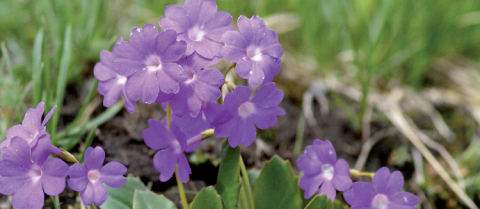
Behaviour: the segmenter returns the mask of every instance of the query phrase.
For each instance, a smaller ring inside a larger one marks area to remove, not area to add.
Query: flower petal
[[[59,195],[65,188],[65,179],[69,171],[68,165],[63,161],[57,158],[48,158],[45,162],[42,168],[42,173],[41,182],[43,186],[45,193],[51,196]]]
[[[160,19],[159,20],[159,24],[162,28],[164,30],[174,30],[178,33],[185,33],[187,29],[191,27],[191,23],[186,11],[184,8],[177,5],[169,5],[164,9],[165,17]]]
[[[326,193],[325,194],[326,196],[331,199],[331,202],[333,202],[336,196],[336,191],[334,187],[332,182],[330,181],[324,181],[319,190],[318,194]]]
[[[343,196],[346,202],[350,205],[355,207],[360,206],[367,206],[371,207],[371,204],[373,199],[376,195],[375,189],[373,188],[372,184],[365,182],[354,182],[351,187],[351,188],[343,192]]]
[[[305,174],[300,178],[299,185],[301,189],[305,190],[304,197],[306,199],[310,198],[313,195],[318,191],[321,184],[324,183],[325,179],[324,179],[323,175],[311,175]]]
[[[105,152],[103,148],[98,146],[94,148],[90,147],[88,147],[85,153],[84,161],[86,166],[88,170],[99,170],[103,164],[103,163],[105,159]]]
[[[257,111],[251,115],[252,118],[254,122],[257,127],[263,130],[268,128],[276,124],[277,120],[277,116],[281,115],[285,115],[285,111],[282,108],[278,107],[269,107],[267,108],[257,108]]]
[[[179,156],[178,163],[178,174],[180,181],[184,183],[188,183],[189,179],[189,175],[191,174],[191,169],[187,159],[185,155],[183,154]]]
[[[101,175],[100,180],[104,183],[110,187],[114,188],[118,188],[122,186],[126,183],[126,179],[123,175],[127,173],[127,168],[122,164],[118,162],[110,162],[101,168],[99,171]]]
[[[25,185],[13,195],[12,202],[12,207],[15,208],[21,208],[40,209],[43,207],[44,203],[44,194],[41,186],[40,181],[31,181]]]
[[[162,63],[171,63],[176,61],[180,59],[184,54],[186,50],[187,45],[185,41],[177,41],[177,33],[173,30],[165,30],[167,31],[160,32],[158,35],[155,40],[156,48],[156,53],[161,59]]]
[[[222,36],[225,32],[230,31],[234,31],[235,29],[231,24],[233,20],[232,16],[227,12],[221,11],[216,13],[214,17],[209,20],[205,25],[204,29],[206,33],[206,37],[213,40],[217,42],[222,42]]]
[[[176,140],[175,136],[170,132],[167,129],[167,128],[158,121],[154,119],[149,119],[148,121],[149,127],[141,133],[145,143],[151,148],[157,150],[171,147],[173,142]]]
[[[178,156],[175,152],[173,148],[169,148],[167,149],[161,150],[154,155],[153,162],[155,169],[160,172],[160,176],[159,179],[161,182],[165,182],[169,180],[173,175],[178,160]]]
[[[273,107],[278,106],[283,99],[284,97],[284,92],[280,89],[275,89],[276,85],[273,81],[270,83],[264,84],[255,94],[251,100],[251,102],[255,104],[260,107],[261,106]]]
[[[396,171],[390,174],[390,170],[386,167],[382,167],[377,171],[372,179],[372,183],[374,188],[375,188],[378,193],[382,193],[390,196],[399,191],[403,188],[404,184],[404,179],[402,173],[398,171]]]

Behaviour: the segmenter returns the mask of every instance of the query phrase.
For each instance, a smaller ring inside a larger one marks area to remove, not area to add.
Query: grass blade
[[[55,97],[55,105],[57,105],[57,109],[54,114],[52,118],[50,133],[52,136],[52,144],[55,144],[57,140],[56,135],[57,124],[59,119],[61,110],[63,105],[63,101],[66,87],[67,77],[67,72],[70,59],[71,51],[71,26],[67,26],[65,34],[64,44],[62,57],[60,63],[59,75],[58,75],[56,92]]]
[[[33,57],[32,66],[32,78],[34,87],[33,100],[33,104],[37,104],[40,102],[42,95],[42,87],[41,78],[42,68],[41,64],[42,54],[43,30],[44,29],[41,29],[36,33],[34,44],[32,56]]]

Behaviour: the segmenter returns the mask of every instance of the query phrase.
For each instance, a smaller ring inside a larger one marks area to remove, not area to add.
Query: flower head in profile
[[[405,209],[412,209],[416,208],[415,205],[419,203],[419,198],[411,193],[405,192],[396,193],[404,187],[404,179],[402,174],[398,170],[391,173],[387,167],[382,167],[377,171],[372,179],[372,183],[364,182],[356,182],[352,184],[351,188],[344,192],[343,195],[346,202],[351,205],[353,209],[357,208],[374,209],[396,209],[400,208]]]
[[[333,145],[328,140],[324,141],[315,138],[313,145],[305,147],[305,153],[298,159],[297,164],[298,168],[305,174],[300,179],[300,188],[305,190],[304,197],[309,198],[318,191],[318,194],[326,193],[324,194],[333,201],[336,195],[336,190],[341,191],[345,191],[352,185],[352,181],[349,175],[349,167],[347,162],[343,159],[338,159]]]
[[[250,87],[242,86],[237,86],[234,91],[226,95],[224,102],[223,109],[213,120],[211,124],[215,129],[215,135],[218,137],[229,137],[228,141],[231,147],[235,147],[241,144],[246,147],[251,145],[255,139],[256,135],[256,126],[261,129],[265,129],[274,125],[277,121],[277,116],[286,114],[284,110],[278,106],[282,100],[284,95],[282,90],[278,89],[275,89],[276,84],[274,82],[263,85],[250,100],[251,92]]]
[[[170,127],[171,128],[171,132],[160,122],[154,119],[148,119],[149,128],[143,131],[142,136],[146,144],[152,149],[159,150],[153,158],[154,167],[160,172],[159,180],[162,182],[168,181],[173,175],[178,163],[178,176],[181,182],[186,183],[189,181],[189,176],[191,173],[191,169],[184,152],[190,152],[194,150],[196,146],[198,146],[202,138],[197,135],[187,139],[187,135],[181,132],[180,128],[172,123]]]
[[[103,166],[102,166],[105,159],[105,151],[100,147],[93,148],[89,146],[85,153],[85,163],[86,167],[79,163],[76,163],[71,166],[69,170],[69,175],[68,186],[75,191],[81,191],[80,195],[84,205],[90,205],[93,203],[97,206],[101,205],[108,199],[108,193],[103,183],[113,188],[118,188],[122,186],[126,183],[126,179],[123,175],[127,172],[127,168],[119,162],[110,162]]]
[[[132,29],[129,41],[119,40],[113,49],[114,59],[111,65],[114,71],[119,75],[127,77],[126,86],[127,97],[134,102],[140,99],[144,102],[149,104],[155,101],[159,92],[170,93],[178,93],[179,89],[179,84],[186,80],[187,76],[181,66],[175,63],[178,60],[184,55],[186,48],[186,43],[183,41],[177,41],[177,35],[175,31],[171,30],[164,31],[159,33],[157,28],[152,24],[147,24],[142,28],[136,27]]]
[[[94,73],[95,77],[99,80],[98,89],[99,93],[104,96],[103,104],[105,107],[109,107],[117,102],[121,93],[125,102],[125,106],[128,112],[133,113],[135,110],[135,102],[129,99],[126,94],[126,90],[125,86],[127,79],[127,77],[119,74],[112,69],[111,65],[114,58],[113,54],[106,50],[102,50],[100,53],[100,62],[94,66]],[[117,43],[121,41],[121,37],[117,42]]]
[[[240,32],[234,31],[227,31],[222,37],[225,45],[222,49],[222,53],[225,58],[232,62],[236,62],[236,71],[240,78],[248,79],[248,84],[252,87],[256,87],[263,83],[272,82],[273,77],[278,74],[281,66],[280,58],[283,54],[282,46],[278,42],[278,36],[273,30],[267,29],[263,20],[255,14],[250,20],[241,14],[237,22],[237,25]]]
[[[2,147],[0,166],[0,193],[6,195],[13,195],[12,204],[13,208],[26,208],[39,209],[43,207],[44,203],[44,193],[53,196],[60,194],[65,189],[65,178],[68,173],[68,165],[63,161],[57,158],[48,158],[51,152],[50,138],[40,138],[32,151],[27,141],[19,137],[13,137],[8,146]]]
[[[35,109],[31,108],[27,111],[21,124],[16,125],[10,128],[6,132],[6,138],[0,145],[0,151],[4,147],[9,145],[11,141],[14,137],[19,137],[23,139],[28,143],[30,147],[34,147],[39,139],[44,138],[50,138],[50,135],[46,133],[46,124],[52,116],[56,107],[55,105],[47,114],[42,123],[42,117],[44,113],[44,106],[45,106],[42,100]]]
[[[184,56],[191,55],[194,51],[203,57],[211,59],[215,57],[222,57],[221,51],[222,45],[218,42],[222,42],[222,35],[227,31],[236,30],[231,24],[233,19],[229,13],[223,11],[217,12],[217,6],[215,0],[187,0],[183,7],[175,5],[169,5],[164,9],[165,17],[158,20],[163,30],[175,30],[178,35],[178,39],[187,42],[187,48]]]

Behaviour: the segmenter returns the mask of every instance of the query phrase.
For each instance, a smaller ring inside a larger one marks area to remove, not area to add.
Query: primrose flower
[[[187,42],[187,48],[184,56],[191,55],[194,51],[204,57],[209,59],[222,56],[221,52],[222,46],[219,42],[222,42],[222,35],[227,31],[236,30],[231,24],[233,19],[229,13],[223,11],[217,12],[217,6],[215,0],[187,0],[183,7],[172,5],[167,6],[164,10],[165,16],[164,18],[159,19],[159,24],[163,30],[175,30],[178,35],[178,39]]]
[[[282,108],[275,106],[279,105],[283,98],[283,91],[279,89],[275,89],[276,83],[269,83],[262,86],[250,101],[251,91],[249,87],[241,86],[237,86],[234,91],[226,95],[223,107],[223,111],[216,117],[212,120],[212,126],[216,128],[214,134],[218,137],[228,137],[230,146],[234,148],[239,144],[241,144],[246,147],[250,145],[255,140],[256,134],[255,124],[259,129],[265,129],[274,125],[277,121],[277,116],[286,114]]]
[[[39,139],[44,138],[50,138],[49,134],[45,133],[46,129],[46,124],[50,119],[54,112],[56,105],[51,109],[45,117],[43,121],[41,120],[44,112],[44,103],[42,100],[35,109],[31,108],[27,111],[21,124],[16,125],[10,128],[6,132],[6,138],[0,145],[0,151],[4,147],[9,145],[13,137],[19,137],[27,141],[30,147],[34,147]]]
[[[105,152],[102,147],[91,148],[93,147],[88,147],[85,153],[85,163],[86,167],[79,163],[76,163],[71,166],[69,170],[69,175],[68,186],[75,191],[81,191],[80,195],[84,205],[90,205],[93,203],[97,206],[101,205],[108,199],[108,193],[103,183],[113,188],[118,188],[122,186],[126,183],[126,179],[123,175],[127,172],[127,168],[119,162],[110,162],[103,166],[102,166],[105,159]]]
[[[188,114],[192,117],[196,117],[199,113],[202,106],[202,102],[215,102],[221,95],[220,87],[225,83],[225,79],[223,75],[218,69],[206,68],[219,62],[221,58],[207,59],[202,57],[195,52],[186,58],[183,58],[177,61],[183,68],[187,75],[187,80],[180,85],[179,93],[164,96],[164,92],[159,92],[156,102],[164,102],[168,101],[171,105],[173,113],[180,117]]]
[[[172,132],[168,131],[166,127],[158,121],[154,119],[148,119],[149,128],[143,131],[142,136],[146,144],[152,149],[159,150],[153,158],[154,167],[160,172],[159,180],[162,182],[168,181],[172,176],[178,163],[178,176],[181,182],[186,183],[189,181],[189,176],[191,173],[191,169],[184,152],[192,152],[199,143],[202,138],[197,135],[188,139],[186,135],[181,132],[180,128],[172,123],[170,126]]]
[[[13,137],[8,146],[2,147],[0,166],[0,193],[6,195],[13,195],[12,204],[13,208],[24,208],[41,209],[44,204],[44,192],[51,196],[59,195],[65,188],[65,178],[68,173],[68,165],[63,161],[57,158],[48,158],[51,152],[49,138],[43,138],[39,139],[34,150],[32,150],[26,140],[19,137]]]
[[[402,174],[398,170],[391,173],[387,167],[382,167],[377,171],[372,179],[372,183],[364,182],[356,182],[352,184],[351,188],[344,192],[343,195],[346,202],[352,206],[352,208],[379,209],[395,209],[399,208],[406,209],[412,209],[416,208],[415,205],[419,203],[419,198],[411,193],[405,192],[395,193],[401,190],[404,185],[404,179]]]
[[[273,30],[267,29],[263,20],[255,14],[250,20],[241,14],[237,22],[237,25],[240,32],[234,31],[227,31],[222,37],[225,45],[222,49],[222,53],[225,58],[232,62],[236,62],[236,71],[240,78],[248,79],[248,84],[252,87],[256,87],[263,83],[272,82],[274,76],[278,74],[281,66],[280,58],[283,54],[282,46],[278,42],[278,36]]]
[[[181,58],[185,53],[186,45],[185,41],[177,41],[177,35],[175,31],[169,30],[158,33],[157,28],[152,24],[146,24],[143,29],[136,27],[132,29],[129,41],[123,41],[121,38],[114,47],[113,52],[115,57],[111,66],[120,75],[127,77],[126,86],[127,97],[132,101],[136,101],[141,98],[143,102],[150,104],[155,101],[160,90],[165,93],[178,93],[179,89],[179,84],[185,81],[187,77],[182,67],[174,62]]]
[[[309,199],[318,189],[318,194],[326,193],[324,194],[333,201],[336,195],[336,190],[341,191],[345,191],[352,185],[352,181],[349,175],[349,167],[347,162],[343,159],[337,159],[336,151],[330,141],[322,141],[318,139],[314,139],[313,145],[305,147],[305,154],[300,157],[297,162],[297,166],[304,174],[301,178],[299,183],[301,189],[305,190],[304,198]]]
[[[102,50],[100,53],[100,62],[94,66],[94,73],[95,77],[99,80],[98,89],[99,93],[104,96],[103,104],[105,107],[109,107],[117,102],[121,93],[123,96],[126,108],[128,112],[133,113],[135,110],[135,102],[129,99],[126,94],[126,90],[125,86],[127,79],[127,77],[119,74],[112,69],[111,65],[114,58],[113,54],[106,50]],[[117,44],[123,40],[119,37]]]

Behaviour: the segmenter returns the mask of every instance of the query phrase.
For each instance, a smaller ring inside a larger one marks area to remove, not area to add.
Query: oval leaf
[[[239,198],[239,193],[241,184],[239,175],[240,169],[239,165],[240,151],[240,147],[232,148],[229,146],[228,139],[223,142],[222,148],[222,154],[217,181],[216,189],[221,197],[222,202],[225,209],[237,209]]]
[[[119,188],[113,188],[106,186],[108,193],[108,198],[106,202],[100,207],[103,209],[132,209],[133,205],[133,201],[135,190],[140,190],[144,191],[148,189],[146,187],[141,180],[137,177],[127,176],[127,180],[125,185]]]
[[[255,209],[276,209],[280,208],[285,209],[296,209],[301,208],[302,202],[300,194],[299,181],[297,176],[295,176],[291,168],[289,161],[283,161],[279,156],[274,156],[271,160],[265,163],[261,171],[259,176],[255,181],[254,195]]]
[[[155,209],[159,208],[166,209],[176,209],[174,203],[169,200],[162,195],[158,195],[150,191],[135,190],[133,201],[133,209]]]
[[[191,208],[192,209],[223,209],[221,199],[220,197],[212,186],[208,187],[204,188],[197,194],[192,203]]]
[[[305,208],[306,209],[333,209],[333,205],[329,198],[326,197],[325,194],[321,194],[323,195],[315,195],[314,197],[308,204]]]

